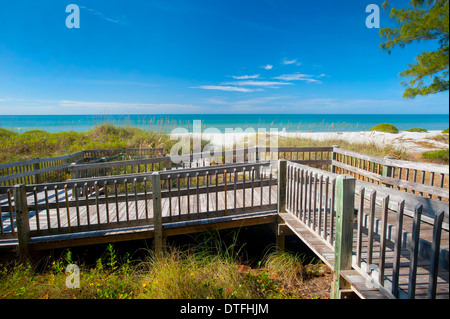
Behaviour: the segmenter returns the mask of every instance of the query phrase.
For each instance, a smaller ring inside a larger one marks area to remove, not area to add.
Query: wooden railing
[[[434,197],[449,198],[445,183],[449,171],[439,166],[375,158],[334,148],[285,148],[271,153],[258,149],[243,150],[244,163],[236,163],[239,151],[219,154],[206,153],[186,155],[178,165],[173,165],[169,156],[149,159],[78,165],[71,166],[70,171],[94,170],[97,177],[79,175],[68,181],[0,187],[1,210],[0,221],[1,239],[18,239],[19,250],[26,249],[27,244],[47,236],[63,236],[84,232],[135,227],[152,227],[156,238],[166,223],[276,209],[282,203],[286,212],[296,218],[339,255],[340,265],[344,259],[371,283],[393,298],[413,298],[423,293],[423,276],[427,276],[426,295],[435,299],[440,268],[448,273],[449,265],[448,246],[440,247],[441,239],[448,243],[449,204]],[[443,176],[443,187],[424,185],[416,181],[395,181],[389,172],[399,167],[413,175],[422,170]],[[351,173],[354,177],[335,173],[309,166],[328,167],[337,173]],[[272,199],[275,185],[279,188],[277,201]],[[417,188],[403,188],[405,182]],[[427,191],[434,196],[419,196]],[[293,161],[278,160],[286,156]],[[415,287],[419,277],[421,281],[420,287]]]
[[[163,220],[171,222],[204,214],[225,214],[274,209],[277,203],[270,198],[271,187],[276,185],[276,179],[269,161],[259,163],[222,165],[173,171],[135,174],[116,176],[78,179],[65,182],[49,183],[37,185],[17,185],[13,187],[1,187],[0,192],[7,194],[2,203],[2,213],[0,221],[1,236],[6,239],[18,237],[21,232],[28,233],[29,238],[52,235],[57,235],[143,225],[152,225],[155,212],[151,205],[154,190],[152,177],[156,174],[159,182],[160,198],[168,201]],[[17,215],[19,211],[28,217],[29,225],[21,225]],[[269,187],[269,197],[259,196],[257,201],[256,193],[262,195],[263,189]],[[219,192],[225,192],[224,203],[219,203]]]
[[[331,153],[333,149],[329,147],[285,147],[272,150],[260,148],[240,149],[226,150],[218,152],[205,152],[176,156],[177,163],[172,162],[174,157],[170,156],[133,160],[98,163],[89,163],[73,164],[69,168],[72,178],[107,176],[158,171],[174,169],[179,169],[236,163],[255,163],[261,161],[265,161],[282,159],[288,159],[294,162],[321,168],[324,169],[330,169],[331,165]]]
[[[22,183],[27,184],[37,184],[49,181],[64,180],[66,179],[67,170],[70,163],[76,162],[84,159],[83,152],[77,152],[77,153],[56,157],[40,159],[38,158],[30,160],[12,163],[8,163],[0,164],[0,186],[9,186]]]
[[[387,295],[396,298],[415,298],[417,293],[424,294],[429,298],[436,298],[436,289],[438,280],[439,268],[443,269],[447,277],[449,268],[448,234],[449,220],[449,207],[447,203],[366,182],[359,181],[348,175],[338,175],[287,161],[285,170],[279,168],[280,174],[286,173],[285,211],[294,216],[313,232],[326,244],[336,252],[335,260],[340,260],[340,264],[352,265],[342,271],[353,268],[366,277],[368,283],[377,287]],[[440,248],[441,236],[445,236],[446,247]],[[416,282],[421,275],[421,286],[416,288]],[[427,276],[424,293],[423,276]],[[342,259],[348,259],[347,264]]]
[[[383,185],[407,192],[440,200],[449,201],[449,166],[443,165],[396,160],[390,157],[382,158],[363,154],[334,147],[332,164],[333,168],[333,172],[340,174],[348,174],[360,180]]]
[[[145,157],[150,158],[163,156],[164,148],[151,149],[127,149],[105,150],[85,150],[72,154],[61,156],[41,159],[37,158],[30,160],[18,162],[0,164],[0,186],[11,186],[17,184],[38,184],[48,182],[52,182],[63,181],[67,179],[68,169],[69,165],[74,163],[79,164],[86,161],[93,162],[103,161],[117,159],[120,154],[120,159],[124,159],[130,157]]]

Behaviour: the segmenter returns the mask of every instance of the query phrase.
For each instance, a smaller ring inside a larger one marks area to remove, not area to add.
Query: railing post
[[[336,153],[334,152],[334,148],[340,148],[338,147],[340,146],[336,145],[331,146],[333,147],[333,151],[331,155],[331,160],[334,161],[336,160]],[[331,169],[329,170],[333,173],[335,173],[335,167],[332,163],[331,165]]]
[[[35,159],[37,162],[33,164],[33,169],[34,171],[38,171],[40,168],[40,162],[39,158],[35,158]],[[41,183],[40,179],[40,175],[41,174],[37,173],[34,175],[35,179],[35,184],[39,184]]]
[[[349,284],[341,278],[340,274],[341,270],[350,270],[352,267],[352,254],[353,236],[354,214],[355,186],[355,179],[348,175],[339,175],[336,180],[336,219],[335,242],[335,251],[334,274],[333,284],[331,290],[331,298],[336,299],[341,299],[341,291],[350,288]]]
[[[286,202],[287,180],[287,162],[284,158],[278,161],[278,188],[277,186],[278,193],[278,199],[277,210],[278,214],[285,213],[286,211]],[[284,250],[285,246],[285,236],[280,229],[280,225],[282,224],[282,220],[279,216],[274,226],[275,226],[276,246],[277,250]]]
[[[387,177],[393,177],[393,167],[384,164],[383,167],[382,172],[382,176]],[[389,156],[387,156],[383,159],[390,160],[394,159],[396,158]],[[392,187],[392,185],[384,183],[382,184],[387,187]]]
[[[256,147],[255,160],[256,163],[259,163],[260,161],[260,152],[259,147]],[[261,169],[263,168],[259,167],[256,171],[255,169],[255,178],[256,180],[260,180],[261,178]]]
[[[153,209],[154,231],[154,248],[156,253],[159,254],[163,251],[163,239],[162,220],[161,197],[161,181],[159,172],[155,172],[151,174],[152,186],[152,191]]]
[[[28,247],[28,243],[30,239],[29,215],[28,210],[26,191],[24,184],[14,185],[14,200],[16,223],[17,227],[18,241],[18,249],[19,259],[21,263],[26,263],[29,257]]]
[[[287,162],[284,158],[278,161],[278,200],[277,211],[280,215],[280,213],[285,213],[286,211],[286,202],[287,180]]]

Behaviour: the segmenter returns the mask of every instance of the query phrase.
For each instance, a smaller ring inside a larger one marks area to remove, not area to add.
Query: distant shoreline
[[[83,132],[92,129],[96,126],[105,123],[126,127],[135,127],[146,130],[162,131],[169,133],[175,128],[185,128],[192,132],[193,121],[201,120],[203,130],[214,127],[224,133],[226,129],[233,129],[240,128],[244,130],[250,128],[257,130],[259,128],[285,130],[290,133],[329,132],[356,132],[367,131],[376,125],[382,123],[389,123],[394,125],[401,131],[413,128],[423,128],[431,131],[449,128],[449,114],[443,114],[315,114],[173,114],[169,115],[153,114],[111,115],[0,115],[0,127],[21,133],[31,130],[43,130],[51,133],[63,131],[70,131]]]
[[[395,134],[371,131],[351,132],[280,132],[275,134],[280,138],[301,138],[321,141],[328,140],[338,141],[343,140],[353,143],[373,143],[382,146],[392,145],[395,148],[405,148],[408,152],[415,153],[420,153],[434,149],[448,149],[449,145],[443,142],[434,140],[430,138],[441,134],[442,131],[434,130],[426,132],[413,132],[401,131]],[[211,145],[221,145],[225,147],[230,147],[235,143],[242,143],[249,134],[245,133],[227,133],[223,134],[202,134],[202,138],[209,140]],[[176,136],[187,135],[191,135],[193,133],[177,134]],[[268,142],[266,147],[269,147]]]

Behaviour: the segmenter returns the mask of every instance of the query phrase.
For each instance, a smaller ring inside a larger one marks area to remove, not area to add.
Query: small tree
[[[409,64],[409,68],[399,74],[409,80],[401,82],[407,87],[404,92],[404,97],[409,99],[414,98],[418,95],[425,95],[432,94],[449,90],[449,0],[411,0],[408,8],[402,9],[391,8],[390,19],[395,19],[398,24],[397,28],[384,28],[380,29],[380,36],[387,41],[381,44],[382,50],[388,50],[389,54],[394,46],[404,47],[411,42],[425,40],[437,40],[439,44],[439,49],[431,52],[424,52],[415,58],[415,64]],[[383,8],[388,8],[390,5],[388,0],[383,3]],[[431,83],[423,81],[428,76],[432,79]]]

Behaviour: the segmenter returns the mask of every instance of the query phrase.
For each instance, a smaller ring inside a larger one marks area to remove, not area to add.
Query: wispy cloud
[[[290,65],[294,64],[298,66],[299,66],[302,64],[298,62],[297,59],[287,60],[289,59],[284,59],[283,62],[284,65]]]
[[[269,70],[273,69],[273,65],[269,64],[262,66],[262,68],[266,69],[264,70]]]
[[[282,85],[292,85],[292,83],[285,82],[271,81],[260,81],[248,80],[246,81],[240,81],[224,83],[225,85],[244,86],[255,86],[270,87]]]
[[[195,88],[209,90],[216,90],[232,92],[253,92],[262,90],[260,89],[252,89],[239,87],[233,86],[212,85],[211,85],[207,85],[203,86],[193,87],[190,88]],[[240,82],[235,82],[238,83]]]
[[[258,74],[254,75],[249,75],[235,76],[231,76],[235,79],[240,80],[255,79],[259,78],[260,75]]]
[[[103,13],[94,9],[90,8],[88,8],[85,6],[80,6],[80,8],[84,9],[90,13],[90,14],[98,16],[104,20],[115,23],[123,24],[124,25],[128,24],[128,22],[124,16],[122,20],[114,19],[113,19],[107,16]]]
[[[296,73],[293,74],[286,74],[278,76],[272,78],[275,79],[285,81],[304,81],[308,83],[322,83],[322,82],[314,78],[318,78],[326,75],[322,74],[318,76],[306,74]]]

